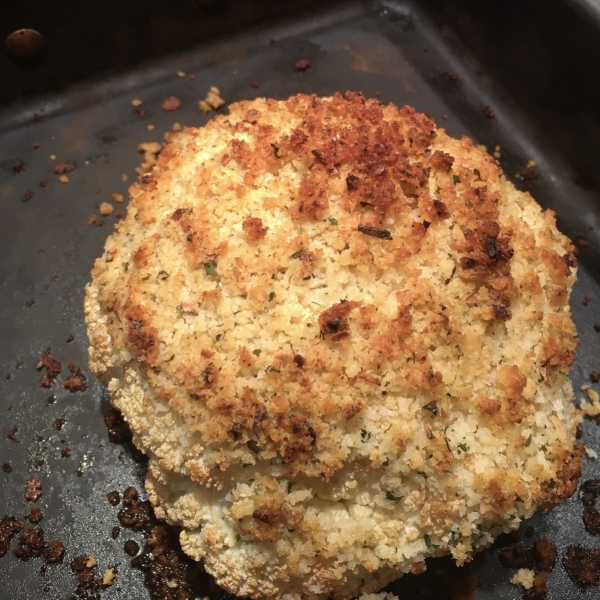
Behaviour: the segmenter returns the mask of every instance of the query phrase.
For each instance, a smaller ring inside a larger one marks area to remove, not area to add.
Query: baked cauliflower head
[[[541,507],[551,507],[574,492],[581,467],[569,375],[577,341],[568,303],[576,267],[572,244],[556,228],[555,217],[506,180],[497,162],[467,139],[452,139],[423,114],[349,93],[326,98],[309,95],[239,102],[201,128],[186,129],[165,146],[153,171],[132,187],[127,217],[118,225],[94,267],[86,298],[91,368],[109,387],[112,401],[130,424],[136,445],[150,457],[146,488],[158,516],[182,527],[181,546],[232,593],[253,598],[346,598],[377,590],[403,573],[424,571],[426,557],[451,554],[459,565]]]

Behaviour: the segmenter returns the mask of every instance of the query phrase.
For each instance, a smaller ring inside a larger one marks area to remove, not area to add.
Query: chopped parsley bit
[[[361,434],[362,442],[364,443],[368,441],[370,439],[371,435],[369,432],[364,429],[361,429]]]
[[[384,384],[384,387],[388,387],[390,385],[390,381],[386,381]]]
[[[454,184],[456,184],[460,182],[460,177],[456,175],[453,175],[453,180]]]
[[[223,335],[224,334],[217,334],[216,337],[216,341],[220,341],[222,339]]]
[[[418,474],[422,476],[426,479],[428,478],[427,474],[425,472],[421,471],[417,471]]]
[[[287,486],[287,492],[290,493],[291,489],[295,482],[293,481],[288,481]]]
[[[310,328],[313,326],[312,323],[307,323],[307,324],[306,326]]]
[[[170,362],[175,358],[175,354],[172,354],[170,358],[167,360],[166,361],[166,362]]]
[[[421,408],[428,411],[433,415],[436,416],[438,415],[438,410],[437,406],[436,401],[432,401]]]
[[[457,445],[460,450],[465,453],[467,453],[468,452],[470,448],[469,447],[466,443],[462,443]]]
[[[432,544],[430,535],[426,534],[424,536],[424,540],[426,544],[427,547],[430,548],[432,547]]]
[[[291,259],[301,259],[302,249],[301,249],[297,251],[290,256]]]
[[[403,498],[401,497],[396,497],[390,490],[386,491],[386,499],[387,499],[394,502],[398,502]]]
[[[473,203],[469,200],[465,200],[465,205],[469,207],[472,207],[473,205]]]
[[[182,311],[182,307],[181,305],[177,305],[176,307],[176,311],[177,313],[181,313]]]
[[[253,354],[256,356],[260,356],[261,354],[261,350],[259,349],[255,349],[254,351],[253,349]]]
[[[188,242],[192,242],[193,240],[193,234],[189,233],[191,234],[187,234],[186,238]]]
[[[540,376],[538,380],[538,383],[540,383],[544,381],[545,379],[544,375],[542,374],[540,374]]]
[[[528,447],[531,443],[532,439],[532,435],[531,433],[525,443],[525,447]]]
[[[250,439],[252,440],[248,440],[247,445],[247,446],[253,453],[258,454],[260,449],[256,440]]]
[[[269,301],[272,301],[276,294],[274,293],[276,292],[270,292],[268,297]]]
[[[218,274],[217,273],[216,269],[217,265],[215,261],[209,261],[211,262],[204,263],[205,270],[207,275],[215,276]]]
[[[169,273],[163,270],[162,269],[158,274],[158,278],[163,281],[164,281],[169,278]]]
[[[451,531],[451,533],[449,543],[452,544],[456,544],[458,541],[462,536],[462,534],[458,531]]]
[[[329,217],[328,220],[332,225],[337,225],[338,223],[337,219],[333,218],[334,217]]]

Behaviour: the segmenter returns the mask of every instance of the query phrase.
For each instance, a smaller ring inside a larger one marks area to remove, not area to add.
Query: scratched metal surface
[[[21,516],[30,511],[21,489],[28,475],[37,474],[43,485],[42,506],[46,539],[62,539],[67,549],[64,564],[49,567],[45,575],[40,574],[41,558],[23,564],[9,554],[0,560],[0,599],[67,598],[77,586],[68,564],[75,555],[97,553],[100,573],[109,564],[120,563],[116,584],[102,593],[104,599],[149,598],[139,571],[132,571],[122,542],[141,537],[125,533],[116,542],[109,537],[118,511],[106,502],[105,492],[135,484],[141,490],[144,472],[123,447],[108,442],[102,416],[109,406],[105,390],[86,370],[87,345],[81,300],[90,270],[115,219],[108,216],[104,227],[87,227],[87,217],[114,192],[125,193],[141,157],[136,150],[138,143],[159,140],[174,122],[197,126],[207,122],[196,106],[211,85],[218,86],[227,102],[259,96],[283,98],[298,92],[327,94],[348,89],[363,90],[369,97],[380,91],[384,101],[413,105],[442,123],[453,136],[468,135],[491,148],[502,146],[501,164],[521,188],[530,190],[542,205],[554,208],[566,233],[584,232],[590,246],[582,250],[580,274],[571,303],[581,342],[572,376],[576,389],[588,380],[589,371],[600,370],[600,336],[591,325],[600,322],[600,287],[598,283],[598,195],[595,181],[581,182],[565,144],[548,145],[525,103],[508,94],[500,73],[487,69],[456,32],[465,22],[459,6],[453,30],[428,3],[383,2],[348,2],[324,12],[312,13],[195,47],[177,56],[156,59],[102,79],[97,79],[11,105],[0,112],[0,395],[0,463],[11,462],[13,473],[0,473],[0,513]],[[598,542],[583,530],[581,502],[576,496],[549,514],[532,519],[537,535],[544,535],[557,544],[560,553],[572,543],[597,548]],[[520,599],[521,591],[509,583],[512,572],[499,566],[497,545],[478,556],[472,566],[481,585],[474,594],[480,600]],[[41,389],[34,363],[47,346],[63,365],[74,361],[88,374],[88,390],[72,394],[61,388]],[[559,564],[549,577],[550,598],[599,598],[599,588],[577,589]],[[78,168],[64,185],[52,172],[51,153],[61,160],[77,160]],[[541,174],[537,181],[522,183],[514,175],[533,158]],[[600,436],[597,424],[585,422],[584,442],[600,451]],[[165,113],[159,109],[163,98],[178,95],[183,105],[177,112]],[[600,475],[596,460],[583,458],[584,479]],[[142,98],[148,113],[141,119],[131,106],[132,98]],[[294,63],[303,57],[311,61],[311,69],[296,73]],[[5,434],[18,424],[20,443],[14,445]],[[484,105],[494,106],[495,119],[486,119],[482,112]],[[35,192],[27,204],[19,199],[28,188]],[[16,174],[11,167],[22,159],[26,170]],[[178,70],[197,75],[194,80],[176,76]],[[69,459],[59,456],[64,444],[72,450]],[[53,427],[56,418],[66,419],[61,432]],[[585,293],[595,298],[587,307],[581,303]],[[458,74],[455,82],[444,75],[451,70]],[[37,183],[44,177],[49,185],[42,190]],[[249,87],[252,79],[260,82],[259,90]],[[33,112],[42,114],[40,122],[33,122]],[[435,577],[435,561],[428,570]]]

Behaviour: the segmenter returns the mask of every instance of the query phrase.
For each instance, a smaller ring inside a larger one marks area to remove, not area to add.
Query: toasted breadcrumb
[[[106,202],[102,202],[99,207],[99,211],[101,215],[106,216],[110,216],[113,212],[114,208],[110,203]]]
[[[375,592],[403,573],[422,570],[426,557],[451,554],[459,566],[543,505],[548,509],[576,490],[583,447],[576,444],[576,417],[568,374],[578,344],[568,302],[577,269],[571,242],[556,229],[555,217],[509,183],[494,159],[478,150],[470,139],[452,139],[423,114],[349,93],[326,98],[299,94],[286,101],[264,99],[240,102],[202,128],[171,133],[153,168],[131,187],[129,209],[96,263],[86,297],[91,369],[108,384],[112,401],[131,425],[136,445],[150,457],[146,488],[158,516],[182,527],[181,546],[232,593],[253,598],[342,599]]]
[[[532,588],[534,583],[535,572],[531,569],[525,568],[520,568],[517,572],[510,580],[513,584],[522,586],[524,589],[528,590]]]

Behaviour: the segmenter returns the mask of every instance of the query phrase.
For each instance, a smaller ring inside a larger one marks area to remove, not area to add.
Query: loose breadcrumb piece
[[[115,569],[114,567],[110,567],[106,569],[103,577],[102,584],[107,587],[112,585],[114,581],[116,574]]]
[[[207,93],[204,100],[199,101],[199,107],[205,115],[212,109],[217,109],[226,102],[221,98],[219,88],[212,86]]]
[[[63,174],[58,177],[58,178],[61,183],[69,183],[70,179],[68,175],[64,174]]]
[[[99,207],[99,211],[102,216],[108,216],[112,214],[114,209],[114,208],[110,203],[106,202],[102,202]]]
[[[524,568],[520,568],[517,572],[510,580],[513,584],[522,586],[524,589],[528,590],[532,588],[534,583],[535,573],[532,569]]]
[[[124,197],[122,194],[118,193],[115,193],[111,194],[111,196],[114,201],[118,203],[123,203],[124,199]]]
[[[133,99],[131,102],[131,103],[134,107],[138,107],[142,105],[143,104],[142,100],[138,99]]]

